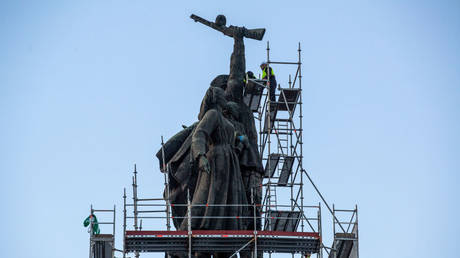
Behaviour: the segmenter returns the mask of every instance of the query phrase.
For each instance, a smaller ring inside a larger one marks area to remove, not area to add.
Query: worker
[[[255,77],[253,72],[252,71],[248,71],[246,74],[249,79],[256,79],[256,77]]]
[[[264,62],[260,65],[260,67],[262,71],[262,79],[267,79],[270,89],[270,101],[275,101],[275,92],[277,84],[274,72],[273,71],[272,67],[268,67],[268,63]]]
[[[256,79],[252,71],[248,71],[244,80],[245,84],[244,96],[252,94],[254,94],[258,87],[252,80]]]
[[[100,231],[98,222],[96,217],[94,214],[90,214],[84,221],[83,223],[84,227],[88,227],[90,224],[91,226],[89,230],[93,235],[97,235],[100,234]]]

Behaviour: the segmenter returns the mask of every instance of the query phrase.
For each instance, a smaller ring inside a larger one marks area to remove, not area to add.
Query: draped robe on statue
[[[191,153],[193,160],[197,161],[200,155],[204,155],[208,160],[210,167],[210,172],[198,170],[198,176],[192,201],[192,210],[191,208],[192,221],[191,225],[192,229],[224,229],[241,230],[246,229],[247,223],[247,219],[242,219],[238,217],[248,216],[247,200],[239,163],[237,155],[234,150],[235,130],[231,122],[224,117],[219,109],[215,108],[206,109],[206,107],[201,110],[200,116],[201,118],[192,136]],[[187,229],[187,220],[182,221],[181,229]],[[210,88],[209,92],[223,91],[218,88]],[[210,101],[206,98],[216,98],[207,94],[203,102]]]

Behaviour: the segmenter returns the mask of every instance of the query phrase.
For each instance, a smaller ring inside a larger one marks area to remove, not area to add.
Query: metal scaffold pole
[[[188,241],[188,257],[191,258],[192,258],[192,240],[191,217],[191,207],[190,196],[190,192],[188,189],[187,194],[187,223],[188,221],[187,225]]]
[[[271,102],[270,77],[271,72],[267,72],[267,109],[266,117],[267,121],[267,139],[268,143],[267,147],[268,155],[267,159],[268,161],[268,170],[271,171],[271,154],[270,156],[271,150],[271,132],[272,128],[271,113]],[[272,196],[272,187],[271,178],[272,176],[270,171],[267,186],[267,191],[266,191],[268,195],[267,199],[266,212],[267,215],[270,210],[273,202],[273,198],[276,198],[276,196]],[[270,71],[270,50],[269,41],[267,41],[267,46],[266,50],[267,52],[267,71]],[[269,218],[269,223],[268,227],[271,228],[272,222]],[[269,256],[271,257],[271,253]]]
[[[123,258],[126,258],[126,226],[127,228],[126,219],[127,215],[126,204],[126,197],[127,199],[126,192],[126,188],[124,188],[123,201]]]
[[[92,251],[93,245],[92,241],[93,229],[93,221],[94,220],[90,219],[89,232],[90,230],[90,243],[89,254],[89,258],[92,258]],[[91,203],[90,210],[90,216],[94,215],[93,214],[93,207]]]
[[[116,230],[115,224],[116,226],[116,205],[114,205],[113,216],[113,240],[112,253],[112,257],[114,257],[115,251],[116,250],[115,245],[115,238],[116,240],[115,235],[116,231],[115,228]]]
[[[253,257],[256,258],[257,256],[257,229],[256,206],[254,198],[254,190],[255,189],[251,188],[251,201],[253,205],[253,212],[254,234],[254,248]]]
[[[161,143],[162,159],[164,178],[165,193],[166,209],[166,226],[168,231],[172,230],[171,229],[171,225],[170,223],[171,213],[170,199],[169,178],[169,167],[165,162],[164,144],[164,140],[162,135],[161,137]]]
[[[359,235],[358,218],[358,211],[357,204],[355,205],[356,219],[355,221],[356,225],[355,223],[356,229],[356,243],[357,249],[356,247],[357,258],[359,258]]]
[[[299,133],[300,137],[300,159],[299,159],[301,171],[300,175],[300,179],[301,203],[301,208],[302,212],[304,211],[304,207],[303,178],[303,172],[302,174],[303,168],[303,123],[302,105],[303,107],[302,96],[302,83],[301,62],[301,46],[299,41],[298,46],[298,77],[300,93],[300,103],[299,112],[300,110],[299,121],[300,129],[301,129]],[[301,227],[303,233],[304,231],[304,223],[302,219],[301,223]]]
[[[138,205],[137,200],[138,202],[137,193],[137,168],[135,163],[134,166],[134,170],[133,175],[134,173],[132,186],[133,188],[133,195],[134,213],[134,225],[133,225],[135,230],[139,230],[138,223]],[[135,252],[135,257],[138,258],[139,256],[139,252]]]
[[[318,229],[320,237],[321,240],[323,238],[322,229],[321,212],[321,202],[319,202],[318,205],[319,209],[318,210]],[[318,254],[319,258],[322,258],[323,256],[323,251],[322,253],[323,248],[320,247],[320,250]],[[322,241],[321,244],[322,246]]]

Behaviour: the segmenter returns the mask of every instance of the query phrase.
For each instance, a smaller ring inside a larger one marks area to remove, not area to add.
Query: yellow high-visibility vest
[[[267,67],[263,69],[262,78],[265,78],[267,76],[267,72],[265,71],[267,71]],[[269,75],[274,76],[274,73],[272,68],[270,67],[271,74]]]

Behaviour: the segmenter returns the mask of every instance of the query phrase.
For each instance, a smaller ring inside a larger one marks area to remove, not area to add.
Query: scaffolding
[[[133,253],[137,257],[144,252],[164,252],[185,253],[190,258],[194,252],[221,252],[237,254],[241,252],[250,252],[255,254],[259,252],[274,253],[310,254],[319,252],[321,245],[321,240],[319,232],[299,232],[295,230],[301,220],[317,221],[319,229],[321,219],[320,206],[306,206],[305,209],[320,210],[315,218],[302,218],[300,212],[297,216],[289,217],[289,213],[271,213],[265,224],[268,220],[277,222],[272,224],[273,228],[265,229],[261,231],[253,230],[191,230],[190,225],[191,218],[205,218],[203,217],[191,216],[191,208],[199,206],[227,206],[215,204],[192,205],[189,198],[187,204],[170,204],[163,198],[140,198],[137,194],[138,189],[137,178],[137,170],[135,169],[133,175],[132,191],[133,193],[132,202],[128,202],[129,199],[124,188],[123,201],[123,230],[124,240],[123,244],[124,256],[128,253]],[[166,222],[166,230],[145,230],[142,226],[143,220],[159,219],[164,220],[179,218],[188,220],[188,230],[172,230]],[[164,216],[168,213],[167,206],[176,207],[186,207],[187,211],[185,215],[181,217]],[[255,221],[260,217],[252,216],[242,216],[232,217],[216,216],[215,219],[251,219]],[[133,222],[132,230],[126,229],[129,221]],[[257,205],[253,203],[244,206],[249,206],[255,211]],[[289,207],[289,205],[278,205],[282,207]],[[132,211],[132,215],[127,214]]]
[[[358,210],[356,205],[353,210],[345,209],[335,209],[335,205],[333,205],[333,218],[338,218],[333,220],[333,231],[334,239],[331,250],[329,254],[329,258],[355,258],[359,257],[359,251],[358,216]]]
[[[268,253],[270,257],[276,253],[291,253],[294,258],[295,253],[307,257],[314,255],[318,258],[323,258],[323,251],[331,258],[359,258],[358,245],[358,215],[357,206],[352,210],[340,210],[330,207],[304,167],[303,160],[302,66],[301,57],[302,50],[299,42],[296,61],[271,61],[270,56],[270,45],[267,41],[267,71],[289,67],[291,72],[285,85],[281,84],[276,85],[277,91],[274,96],[270,96],[270,80],[271,72],[266,73],[268,78],[246,79],[254,87],[244,93],[244,101],[253,113],[258,133],[258,147],[264,167],[264,173],[261,186],[263,195],[261,204],[255,204],[252,193],[251,203],[244,205],[253,211],[252,215],[229,217],[212,217],[216,219],[244,219],[253,220],[255,226],[258,219],[262,221],[262,230],[192,230],[190,226],[192,218],[191,209],[199,205],[191,205],[189,196],[186,203],[169,203],[169,169],[163,158],[161,170],[164,174],[165,195],[161,198],[139,198],[138,193],[137,168],[135,164],[132,179],[132,202],[130,202],[125,189],[123,195],[123,257],[132,252],[138,258],[142,252],[166,252],[179,252],[191,257],[193,252],[220,252],[233,253],[232,257],[242,252],[250,252],[254,258],[260,253]],[[333,242],[329,248],[323,242],[321,206],[323,202],[333,218]],[[304,201],[304,179],[309,181],[318,194],[322,201],[314,205],[306,205]],[[142,225],[144,220],[165,220],[166,230],[145,230]],[[171,230],[171,219],[188,220],[188,230]],[[183,207],[185,214],[181,217],[172,217],[172,207]],[[257,206],[262,206],[261,216],[256,215]],[[343,213],[351,214],[351,218],[343,219]],[[132,222],[132,230],[128,229],[128,223]],[[162,136],[162,152],[164,145]]]
[[[264,83],[267,90],[263,97],[264,99],[263,104],[260,108],[254,109],[255,113],[255,117],[259,122],[259,151],[265,164],[265,172],[263,184],[265,195],[264,193],[263,205],[265,209],[265,215],[268,216],[279,208],[277,192],[282,189],[288,189],[290,199],[286,202],[290,203],[288,211],[282,211],[288,214],[298,213],[300,216],[304,216],[303,175],[303,139],[302,121],[303,117],[302,112],[302,82],[301,59],[301,47],[299,42],[297,53],[297,62],[275,61],[270,60],[270,46],[268,41],[266,50],[267,56],[267,71],[274,70],[274,67],[287,66],[293,67],[294,77],[289,74],[289,80],[286,86],[282,87],[281,84],[275,85],[279,93],[274,96],[270,96],[270,84],[272,73],[268,72],[267,77]],[[302,233],[305,229],[305,221],[301,219],[300,224]],[[267,227],[272,228],[270,219]],[[312,226],[309,230],[315,230]],[[310,221],[306,220],[310,225]]]
[[[93,209],[93,206],[91,204],[90,211],[89,222],[90,222],[88,231],[90,235],[90,239],[89,258],[114,258],[114,253],[117,249],[115,247],[115,230],[116,212],[116,208],[114,204],[113,209]],[[95,224],[100,225],[112,225],[112,234],[101,234],[93,231]],[[113,216],[111,221],[97,221],[95,215],[103,213],[112,213]]]

